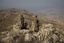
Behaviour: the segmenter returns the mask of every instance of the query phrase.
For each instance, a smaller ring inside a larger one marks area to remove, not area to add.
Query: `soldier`
[[[21,20],[21,29],[24,29],[24,18],[22,13],[20,20]]]
[[[39,21],[37,17],[37,14],[35,17],[35,27],[34,31],[37,32],[39,31]]]

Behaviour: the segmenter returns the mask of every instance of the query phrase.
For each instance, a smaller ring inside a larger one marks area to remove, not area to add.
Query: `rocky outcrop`
[[[55,24],[58,22],[54,22],[40,17],[35,16],[34,14],[30,13],[25,10],[19,10],[11,9],[9,10],[1,11],[0,19],[1,17],[0,22],[0,30],[1,28],[0,33],[0,43],[64,43],[64,31],[61,31],[62,27],[61,29],[62,26],[62,24],[60,28],[57,28],[61,25]],[[2,13],[5,12],[4,14]],[[6,14],[6,15],[5,16],[5,14]],[[22,16],[22,14],[23,14],[23,15]],[[52,24],[51,25],[51,23],[52,23]]]
[[[64,43],[64,34],[61,32],[59,32],[61,31],[56,28],[54,28],[52,24],[48,24],[44,25],[43,23],[44,27],[42,28],[40,28],[42,29],[38,31],[40,32],[36,32],[29,30],[31,29],[27,30],[23,29],[24,30],[19,30],[15,31],[17,30],[13,28],[14,29],[10,31],[3,33],[5,32],[2,32],[0,37],[2,37],[1,40],[1,42],[6,43]],[[62,33],[62,34],[61,35],[61,33]]]

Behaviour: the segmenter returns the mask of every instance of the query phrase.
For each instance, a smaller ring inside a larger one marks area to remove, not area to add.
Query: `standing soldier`
[[[21,29],[24,29],[24,18],[22,13],[20,20],[21,20]]]
[[[35,27],[34,31],[37,32],[39,31],[39,21],[37,17],[37,14],[35,17]]]

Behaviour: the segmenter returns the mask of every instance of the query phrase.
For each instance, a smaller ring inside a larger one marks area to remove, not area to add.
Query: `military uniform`
[[[24,18],[22,14],[20,20],[21,18],[21,29],[25,28],[24,27]]]
[[[37,32],[39,31],[39,21],[37,17],[37,14],[35,17],[35,27],[34,31]]]

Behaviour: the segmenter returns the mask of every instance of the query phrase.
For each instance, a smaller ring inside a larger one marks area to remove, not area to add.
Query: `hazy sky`
[[[63,8],[64,6],[64,0],[0,0],[0,9],[7,8],[22,8],[26,9],[30,11],[34,11],[46,9],[51,8],[61,8],[59,7]]]

